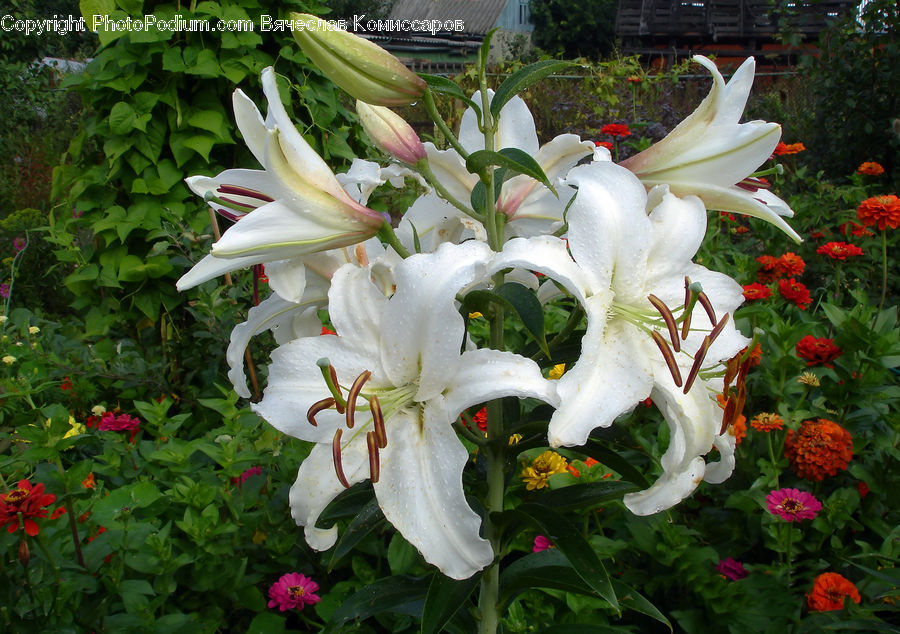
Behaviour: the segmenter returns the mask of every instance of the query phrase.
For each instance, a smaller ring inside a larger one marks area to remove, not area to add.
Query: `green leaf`
[[[556,190],[549,181],[542,168],[532,156],[517,148],[504,148],[497,152],[485,150],[479,150],[470,154],[466,161],[466,168],[470,173],[481,174],[489,166],[494,165],[506,168],[515,173],[524,174],[537,180],[543,184],[556,195]]]
[[[627,480],[643,488],[648,488],[650,484],[646,477],[627,460],[615,452],[610,449],[602,443],[595,440],[590,440],[585,444],[585,449],[590,456],[612,469],[618,473]]]
[[[247,634],[277,634],[285,632],[286,622],[286,618],[276,613],[268,612],[262,612],[254,617],[247,630]]]
[[[658,608],[645,597],[641,594],[629,586],[613,578],[612,584],[621,604],[624,608],[644,614],[667,626],[670,632],[674,631],[671,624]]]
[[[133,108],[128,104],[124,102],[118,102],[112,107],[109,117],[109,122],[110,130],[113,134],[122,135],[126,134],[132,130],[135,126],[137,117]]]
[[[435,572],[430,583],[423,608],[421,630],[421,634],[436,634],[443,631],[446,625],[467,601],[469,597],[478,585],[481,578],[481,572],[467,579],[461,580],[455,580],[448,577],[439,572]]]
[[[620,500],[623,494],[639,490],[639,487],[632,483],[620,481],[604,481],[600,482],[579,483],[545,493],[536,498],[533,502],[561,511],[568,511],[582,509],[589,509],[612,500]]]
[[[839,329],[847,317],[847,313],[835,305],[824,302],[820,304],[820,305],[826,316],[833,325]]]
[[[377,581],[361,589],[345,600],[335,612],[326,631],[334,631],[352,619],[363,620],[381,612],[390,611],[415,615],[420,614],[427,590],[421,578],[405,576],[391,576]]]
[[[348,527],[343,533],[334,550],[328,567],[331,571],[339,561],[353,550],[358,543],[382,524],[385,520],[377,499],[372,498],[356,515]]]
[[[554,548],[524,556],[505,567],[502,571],[500,585],[501,589],[500,604],[505,607],[518,595],[535,587],[556,589],[568,592],[590,595],[594,594],[592,590],[574,570],[561,552]]]
[[[478,63],[479,77],[487,64],[492,38],[499,29],[499,27],[495,27],[487,33],[480,47],[478,57]]]
[[[606,600],[614,610],[619,610],[619,605],[608,575],[602,563],[590,545],[579,530],[570,521],[553,509],[533,503],[525,503],[514,509],[495,514],[500,521],[511,519],[519,519],[534,526],[549,538],[569,562],[580,578],[599,596]]]
[[[545,337],[543,308],[535,293],[523,285],[515,282],[506,282],[496,289],[497,295],[504,298],[514,309],[522,321],[528,332],[548,358],[551,356]]]
[[[428,85],[432,92],[446,94],[462,101],[475,110],[479,121],[481,118],[481,109],[480,104],[476,104],[462,89],[457,83],[445,77],[427,74],[418,74]]]
[[[492,116],[496,117],[504,105],[517,94],[529,86],[560,70],[576,65],[571,62],[552,60],[541,60],[520,69],[507,78],[498,88],[491,102],[490,109]]]

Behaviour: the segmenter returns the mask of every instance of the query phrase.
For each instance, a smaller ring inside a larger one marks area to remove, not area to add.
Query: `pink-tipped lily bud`
[[[411,126],[401,117],[389,109],[384,107],[371,105],[357,99],[357,110],[362,126],[368,135],[377,146],[387,153],[405,163],[412,165],[428,157],[420,139]]]
[[[374,43],[339,28],[334,24],[307,14],[292,13],[291,18],[294,25],[293,36],[304,52],[325,75],[354,98],[379,106],[393,106],[410,104],[418,100],[428,87],[424,81],[408,69],[395,57]]]

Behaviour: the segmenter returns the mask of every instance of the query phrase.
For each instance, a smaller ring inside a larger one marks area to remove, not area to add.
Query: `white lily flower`
[[[556,184],[578,161],[594,152],[593,142],[580,140],[575,134],[562,134],[540,147],[533,118],[524,101],[518,95],[506,103],[499,113],[498,129],[495,135],[495,147],[498,151],[505,148],[517,148],[535,158],[551,183]],[[561,185],[557,187],[559,197],[533,178],[519,174],[503,184],[497,203],[497,211],[507,215],[507,231],[510,236],[531,236],[551,233],[563,225],[562,213],[574,190]],[[431,143],[424,143],[429,167],[439,181],[454,198],[468,207],[472,190],[480,179],[466,170],[465,161],[455,149],[439,150]],[[433,199],[408,212],[404,219],[406,223],[414,225],[419,236],[429,234],[438,224],[445,228],[454,218],[479,239],[484,230],[478,223],[441,199],[435,194],[428,194],[422,198]],[[463,148],[470,153],[484,149],[484,136],[478,128],[476,112],[471,107],[463,113],[458,138]],[[481,98],[479,90],[472,97],[473,102],[480,103]],[[489,98],[493,98],[493,91],[488,91]],[[473,229],[471,225],[479,225],[479,229]]]
[[[389,298],[371,280],[371,267],[342,266],[333,276],[328,303],[337,335],[297,339],[274,350],[265,397],[253,409],[285,434],[317,443],[300,467],[289,497],[293,515],[312,547],[322,551],[336,543],[337,527],[321,528],[315,526],[321,512],[336,495],[355,483],[371,478],[378,502],[389,522],[444,574],[457,579],[467,578],[490,563],[494,556],[489,542],[479,536],[480,518],[466,503],[461,476],[469,455],[451,426],[463,410],[481,402],[504,396],[536,397],[556,405],[555,384],[543,378],[536,363],[512,353],[486,349],[459,351],[466,332],[454,300],[461,289],[486,278],[487,263],[493,255],[484,243],[473,241],[458,245],[444,244],[435,253],[414,255],[394,266],[396,290]],[[347,401],[345,413],[338,413],[318,360],[327,358]],[[315,420],[315,427],[302,416],[305,411]]]
[[[730,358],[748,344],[728,318],[743,300],[741,287],[730,278],[690,262],[706,233],[706,211],[698,197],[680,199],[667,192],[646,212],[648,200],[643,184],[626,169],[612,163],[595,163],[573,169],[567,182],[578,187],[578,194],[568,213],[568,243],[549,236],[509,241],[492,265],[493,270],[519,266],[544,273],[572,291],[587,311],[587,328],[578,362],[557,381],[561,404],[550,420],[548,435],[551,446],[583,445],[594,428],[607,426],[647,397],[655,399],[670,427],[670,444],[662,459],[664,476],[648,490],[626,497],[626,503],[635,513],[648,514],[671,506],[687,496],[703,478],[706,467],[702,457],[716,444],[723,453],[723,465],[709,471],[713,479],[724,479],[730,472],[727,439],[718,437],[723,415],[712,394],[722,391],[720,362]],[[697,304],[688,331],[683,333],[685,278],[701,285],[717,324],[714,331],[712,321]]]
[[[762,164],[769,159],[781,136],[781,128],[778,124],[759,121],[739,123],[754,79],[755,60],[751,57],[743,63],[727,84],[714,63],[707,58],[699,55],[692,58],[712,72],[714,82],[710,92],[700,105],[666,137],[646,150],[621,162],[623,166],[635,173],[648,189],[658,185],[668,185],[671,192],[678,196],[695,195],[700,197],[708,209],[733,212],[758,217],[775,225],[799,243],[802,239],[781,217],[794,215],[786,203],[766,189],[761,181],[747,178]]]
[[[234,91],[233,100],[236,121],[248,147],[265,169],[261,170],[236,169],[226,170],[213,178],[196,176],[185,179],[190,188],[209,202],[212,208],[238,221],[213,245],[210,253],[177,282],[178,290],[184,290],[229,271],[259,263],[274,261],[359,243],[374,235],[385,221],[382,215],[362,205],[350,196],[321,157],[312,149],[292,123],[280,99],[273,70],[270,66],[262,72],[263,90],[269,104],[265,121],[253,102],[240,90]]]

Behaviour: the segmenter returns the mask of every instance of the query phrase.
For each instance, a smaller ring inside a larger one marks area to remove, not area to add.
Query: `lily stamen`
[[[691,388],[693,383],[698,375],[703,361],[711,345],[714,338],[710,335],[707,335],[703,340],[698,350],[695,355],[693,363],[684,386],[683,393],[687,394]]]
[[[218,187],[217,192],[224,194],[235,194],[259,200],[266,203],[274,202],[274,199],[258,191],[238,186],[225,184]]]
[[[707,295],[701,290],[697,295],[697,299],[703,307],[706,312],[709,319],[711,325],[715,326],[718,321],[711,303]]]
[[[384,419],[379,400],[377,396],[373,395],[369,400],[370,408],[373,418],[374,433],[376,434],[377,446],[382,449],[386,447],[387,443],[386,433]]]
[[[376,432],[372,431],[366,433],[366,439],[369,458],[370,479],[373,484],[378,482],[380,474],[380,461],[378,441]]]
[[[330,398],[323,399],[313,404],[309,409],[307,413],[307,420],[312,426],[317,427],[317,423],[315,420],[315,415],[322,411],[330,408],[335,405],[335,399],[328,397]]]
[[[667,327],[674,352],[680,352],[680,343],[678,331],[673,313],[664,302],[654,295],[650,294],[647,299],[661,315]]]
[[[710,332],[709,336],[711,340],[715,340],[723,330],[729,319],[729,314],[727,313],[723,315],[723,316]]]
[[[348,428],[352,429],[355,423],[355,418],[356,402],[359,396],[360,391],[365,383],[371,376],[371,371],[365,370],[356,378],[348,391],[346,415],[346,423]]]
[[[335,433],[332,443],[333,462],[338,480],[344,487],[349,489],[350,485],[345,476],[342,468],[341,449],[340,443],[342,434],[342,429],[338,428]]]
[[[677,387],[682,387],[682,379],[681,374],[673,353],[666,341],[657,331],[652,331],[651,335],[654,341],[658,346],[668,368]]]

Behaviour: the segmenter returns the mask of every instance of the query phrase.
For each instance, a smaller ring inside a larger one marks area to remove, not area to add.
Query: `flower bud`
[[[23,567],[27,567],[30,560],[30,550],[27,542],[24,537],[23,537],[19,544],[18,551],[18,558],[20,563]]]
[[[408,69],[395,57],[377,45],[356,35],[340,29],[325,21],[307,14],[292,13],[291,18],[295,25],[302,23],[303,28],[294,28],[293,35],[304,52],[328,78],[356,99],[382,106],[393,106],[411,104],[421,97],[427,87],[424,81]]]
[[[357,111],[363,128],[375,144],[387,153],[405,163],[412,165],[427,157],[425,149],[418,136],[409,124],[401,117],[389,109],[384,107],[371,105],[357,99]]]

